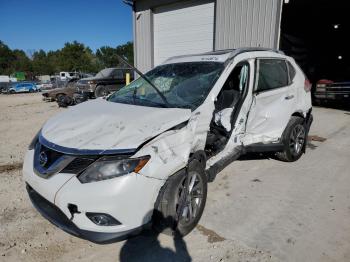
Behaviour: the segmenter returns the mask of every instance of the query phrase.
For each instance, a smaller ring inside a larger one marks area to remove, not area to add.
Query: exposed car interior
[[[215,102],[215,108],[207,137],[205,150],[208,156],[209,157],[213,156],[223,150],[229,139],[232,132],[233,126],[235,120],[234,117],[236,111],[240,109],[240,102],[244,99],[247,87],[249,67],[248,64],[243,62],[237,65],[232,71],[226,81]]]

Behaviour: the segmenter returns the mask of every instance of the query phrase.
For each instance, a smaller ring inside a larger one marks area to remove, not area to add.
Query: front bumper
[[[124,240],[131,236],[139,234],[147,225],[142,226],[134,229],[121,232],[110,233],[102,232],[95,232],[81,229],[76,226],[60,209],[37,193],[28,183],[26,187],[28,193],[31,201],[33,205],[39,212],[43,217],[50,221],[50,222],[64,231],[70,234],[80,238],[85,239],[98,244],[105,244]]]
[[[81,238],[97,243],[108,243],[122,240],[132,235],[136,234],[142,229],[149,226],[153,212],[154,204],[160,188],[165,181],[149,178],[143,175],[131,173],[131,174],[108,180],[83,184],[79,182],[76,175],[68,173],[59,173],[46,177],[41,177],[34,173],[33,166],[34,150],[29,150],[26,154],[23,167],[23,176],[25,181],[28,185],[28,194],[36,209],[47,219],[52,223],[68,233]],[[94,223],[86,216],[87,212],[108,214],[120,222],[122,225],[105,226],[101,226]],[[76,205],[79,213],[75,213],[73,219],[69,208],[69,204]]]

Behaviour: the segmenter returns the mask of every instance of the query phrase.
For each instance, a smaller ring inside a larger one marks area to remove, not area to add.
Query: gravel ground
[[[24,153],[33,136],[50,116],[64,109],[59,109],[55,103],[46,103],[41,100],[40,94],[24,94],[22,95],[0,95],[0,261],[176,261],[350,261],[350,174],[348,169],[350,156],[350,113],[345,111],[319,108],[314,109],[315,120],[311,132],[313,140],[309,144],[307,153],[298,162],[289,164],[262,157],[251,156],[233,163],[220,173],[215,181],[209,185],[207,205],[199,226],[190,234],[183,239],[176,239],[163,235],[158,235],[147,232],[141,236],[122,242],[106,245],[97,245],[71,236],[56,228],[38,214],[32,206],[26,194],[22,178],[21,169]]]

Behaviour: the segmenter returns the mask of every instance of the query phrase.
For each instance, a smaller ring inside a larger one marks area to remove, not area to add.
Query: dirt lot
[[[107,245],[97,245],[72,237],[56,228],[40,216],[31,205],[27,197],[21,175],[21,165],[26,148],[37,131],[50,116],[64,109],[59,109],[55,103],[45,103],[41,101],[40,94],[25,95],[0,96],[0,261],[130,261],[331,261],[350,261],[350,174],[349,170],[350,150],[350,113],[345,111],[320,108],[314,108],[315,119],[311,132],[313,140],[309,144],[307,153],[298,162],[288,164],[265,158],[244,159],[233,163],[220,173],[214,183],[209,184],[208,200],[200,225],[189,235],[183,239],[173,239],[167,236],[149,233],[123,242]]]

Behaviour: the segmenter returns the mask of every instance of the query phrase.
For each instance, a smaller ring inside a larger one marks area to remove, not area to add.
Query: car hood
[[[58,114],[46,122],[42,129],[41,134],[46,140],[59,146],[69,148],[81,150],[101,150],[134,149],[144,142],[173,127],[189,119],[191,114],[190,109],[148,107],[109,102],[101,98],[90,101],[78,105]]]

